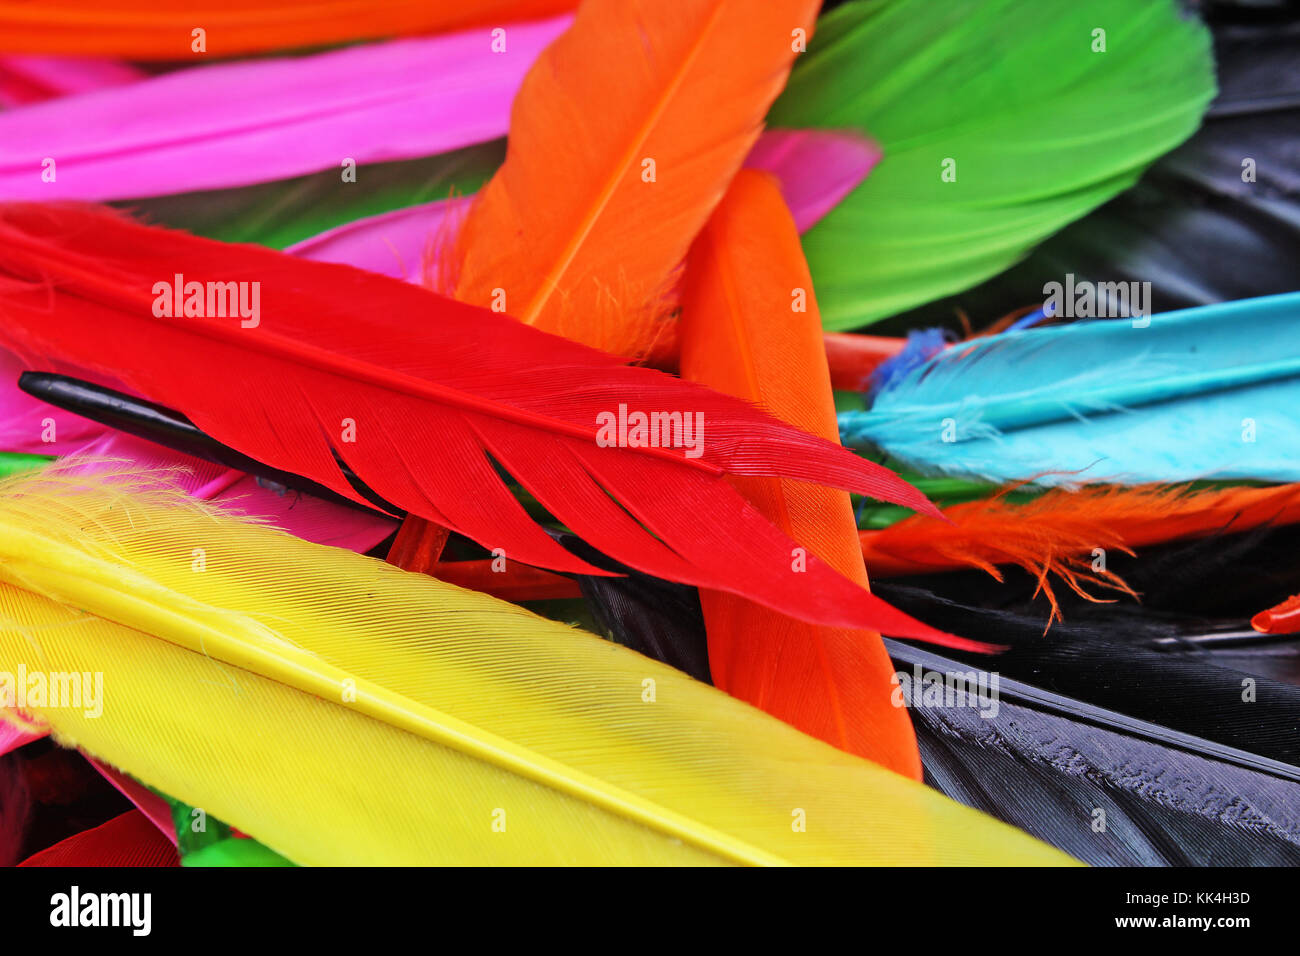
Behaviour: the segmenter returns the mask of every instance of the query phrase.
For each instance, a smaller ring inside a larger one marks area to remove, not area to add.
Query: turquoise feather
[[[1215,479],[1300,481],[1300,292],[1213,305],[1137,319],[1082,322],[1051,328],[1011,332],[947,349],[898,380],[885,384],[869,411],[840,413],[841,437],[846,444],[876,448],[920,471],[1002,482],[1032,480],[1040,484],[1133,483]]]

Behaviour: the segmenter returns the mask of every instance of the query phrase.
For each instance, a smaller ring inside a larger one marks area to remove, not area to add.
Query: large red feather
[[[335,456],[384,499],[522,562],[570,572],[601,573],[562,549],[525,513],[492,466],[496,461],[558,518],[595,547],[644,573],[749,596],[786,614],[832,625],[872,627],[943,642],[950,639],[899,613],[815,559],[804,574],[791,573],[791,541],[753,510],[724,480],[726,475],[775,476],[828,484],[934,512],[927,499],[896,476],[831,442],[798,431],[737,400],[532,329],[511,318],[442,297],[419,287],[345,266],[304,261],[259,247],[230,245],[145,226],[95,206],[13,204],[0,207],[0,339],[36,368],[76,367],[110,373],[150,399],[177,408],[212,436],[269,465],[303,475],[356,500]],[[260,282],[260,322],[245,329],[238,317],[155,318],[155,283],[171,283],[177,273],[187,282]],[[701,456],[691,458],[683,447],[601,447],[599,415],[616,415],[621,404],[630,412],[700,414],[705,422]]]

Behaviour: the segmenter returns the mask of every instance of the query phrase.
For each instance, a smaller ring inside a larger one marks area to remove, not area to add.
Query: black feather
[[[571,533],[553,531],[553,537],[572,553],[596,567],[626,575],[621,578],[569,574],[578,584],[596,621],[609,639],[669,665],[705,683],[711,683],[702,609],[696,589],[653,577],[631,569],[608,557]]]
[[[1108,566],[1143,596],[1140,605],[1129,599],[1099,604],[1058,588],[1064,620],[1045,632],[1049,611],[1044,601],[1033,597],[1039,582],[1031,575],[1009,568],[1001,585],[980,571],[874,581],[873,589],[892,604],[928,623],[974,639],[1012,645],[993,665],[1004,675],[1181,732],[1300,767],[1300,643],[1300,639],[1261,638],[1249,628],[1249,617],[1300,590],[1300,527],[1273,528],[1151,548],[1134,557],[1111,554]]]
[[[1033,687],[999,679],[997,708],[928,705],[923,694],[911,707],[927,782],[947,795],[1024,830],[1087,863],[1099,865],[1293,865],[1300,863],[1300,784],[1264,763],[1253,769],[1234,759],[1216,759],[1205,742],[1165,737],[1160,729],[1053,695],[1037,695]],[[929,673],[971,674],[970,665],[888,640],[896,666],[921,666]],[[977,672],[976,680],[992,687],[990,674]]]

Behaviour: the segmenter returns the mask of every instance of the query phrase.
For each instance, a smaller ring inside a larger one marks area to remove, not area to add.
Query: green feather
[[[804,238],[824,323],[829,330],[858,327],[976,284],[1013,264],[1038,242],[1133,184],[1146,165],[1190,136],[1215,92],[1209,34],[1200,23],[1179,13],[1173,0],[884,0],[869,0],[839,7],[819,21],[815,36],[768,119],[773,126],[859,128],[881,145],[885,157],[864,182]],[[955,160],[955,181],[944,181],[945,160]],[[1105,30],[1105,52],[1094,52],[1096,30]]]
[[[505,140],[499,140],[432,157],[356,167],[356,182],[343,182],[341,169],[238,188],[190,193],[114,203],[148,222],[183,229],[190,233],[227,242],[253,243],[279,249],[357,219],[444,198],[477,192],[504,160]]]
[[[183,867],[294,867],[295,864],[251,838],[235,838],[231,837],[208,845],[185,856],[182,861]]]

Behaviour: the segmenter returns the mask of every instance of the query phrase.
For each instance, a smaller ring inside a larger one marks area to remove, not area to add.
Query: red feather
[[[97,827],[75,834],[19,863],[19,867],[178,867],[180,863],[177,849],[140,810],[132,809]]]
[[[1300,631],[1300,595],[1295,595],[1283,602],[1252,617],[1251,622],[1253,628],[1262,633],[1278,635],[1294,634]]]
[[[801,574],[790,572],[791,541],[754,510],[724,481],[727,475],[783,477],[826,484],[936,513],[924,496],[891,473],[824,439],[805,434],[737,400],[525,326],[505,315],[459,303],[416,286],[345,266],[304,261],[259,247],[230,245],[138,224],[103,208],[77,205],[0,205],[0,339],[34,367],[77,368],[109,373],[150,399],[179,409],[213,437],[269,465],[306,476],[358,501],[335,456],[384,499],[527,564],[579,573],[601,573],[559,547],[522,509],[492,466],[495,460],[553,514],[599,550],[644,573],[750,597],[786,614],[825,624],[870,627],[944,643],[952,639],[903,615],[818,561]],[[154,284],[170,285],[176,273],[188,282],[260,283],[260,322],[245,329],[238,317],[156,318]],[[621,404],[629,411],[699,413],[705,423],[701,456],[681,447],[601,447],[598,415],[617,414]]]

